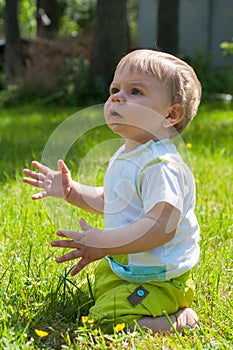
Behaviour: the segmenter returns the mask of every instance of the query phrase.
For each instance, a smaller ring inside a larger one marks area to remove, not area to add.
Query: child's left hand
[[[91,240],[97,241],[102,231],[86,223],[87,222],[83,219],[80,220],[80,225],[84,232],[68,231],[58,231],[57,234],[58,236],[70,238],[70,240],[55,240],[50,243],[54,247],[58,247],[74,249],[72,251],[55,259],[57,263],[61,263],[72,260],[76,259],[81,258],[75,267],[72,269],[71,274],[74,275],[81,271],[86,266],[91,262],[103,258],[106,254],[103,248],[97,247],[88,246],[84,242],[88,241],[88,236],[91,236]]]

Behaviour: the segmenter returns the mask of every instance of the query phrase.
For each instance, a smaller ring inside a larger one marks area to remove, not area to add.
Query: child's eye
[[[131,89],[131,94],[136,95],[143,95],[143,94],[139,89],[135,88]]]
[[[117,88],[112,87],[114,88],[110,88],[110,93],[111,95],[115,94],[119,92],[119,89]]]

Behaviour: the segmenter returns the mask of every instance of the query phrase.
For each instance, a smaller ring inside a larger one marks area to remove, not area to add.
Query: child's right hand
[[[55,171],[47,167],[36,161],[32,161],[32,165],[40,171],[38,172],[28,169],[24,169],[23,172],[25,175],[30,176],[30,178],[26,177],[22,178],[24,182],[31,185],[42,189],[42,191],[36,194],[32,195],[32,199],[35,200],[50,196],[67,199],[72,189],[73,183],[69,170],[63,160],[58,160],[58,167],[59,171]]]

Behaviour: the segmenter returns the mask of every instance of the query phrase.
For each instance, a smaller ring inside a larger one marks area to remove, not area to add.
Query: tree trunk
[[[101,78],[103,82],[107,84],[111,81],[116,64],[123,55],[126,54],[129,46],[129,32],[127,16],[127,0],[98,0],[96,12],[96,20],[94,36],[93,55],[91,65],[91,79]]]
[[[23,68],[21,48],[20,39],[19,27],[18,22],[18,0],[5,0],[5,11],[4,15],[5,25],[5,31],[6,45],[4,59],[4,65],[5,79],[7,84],[12,84],[18,82],[22,76],[22,72]]]
[[[51,39],[57,37],[59,28],[61,14],[63,9],[63,6],[58,3],[58,0],[37,0],[37,36],[40,37]]]
[[[174,55],[178,54],[178,33],[179,11],[179,0],[160,0],[159,4],[158,17],[158,45],[159,49]]]

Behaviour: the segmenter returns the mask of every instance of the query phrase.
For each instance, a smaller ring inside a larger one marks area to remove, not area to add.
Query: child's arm
[[[73,181],[69,170],[63,160],[59,160],[58,165],[59,171],[55,171],[47,167],[36,161],[32,161],[32,165],[40,171],[36,172],[28,169],[24,169],[23,172],[26,175],[31,177],[22,178],[24,182],[33,186],[40,188],[41,192],[33,195],[31,199],[36,200],[49,196],[66,199],[70,203],[79,207],[87,211],[97,213],[103,213],[104,200],[102,187],[94,187],[83,185]]]
[[[127,254],[147,251],[165,244],[171,240],[174,236],[180,219],[180,211],[171,205],[165,202],[162,202],[155,205],[155,207],[148,213],[146,217],[132,224],[125,227],[108,231],[102,231],[89,225],[81,219],[80,224],[84,232],[64,231],[58,231],[59,236],[71,238],[68,240],[53,241],[51,246],[58,247],[63,247],[76,249],[57,259],[58,263],[79,258],[81,259],[72,271],[72,274],[76,274],[92,261],[97,260],[107,255]]]
[[[85,185],[78,182],[73,181],[72,188],[66,200],[70,203],[83,209],[86,211],[99,214],[103,214],[104,204],[104,194],[103,187],[94,187]]]

